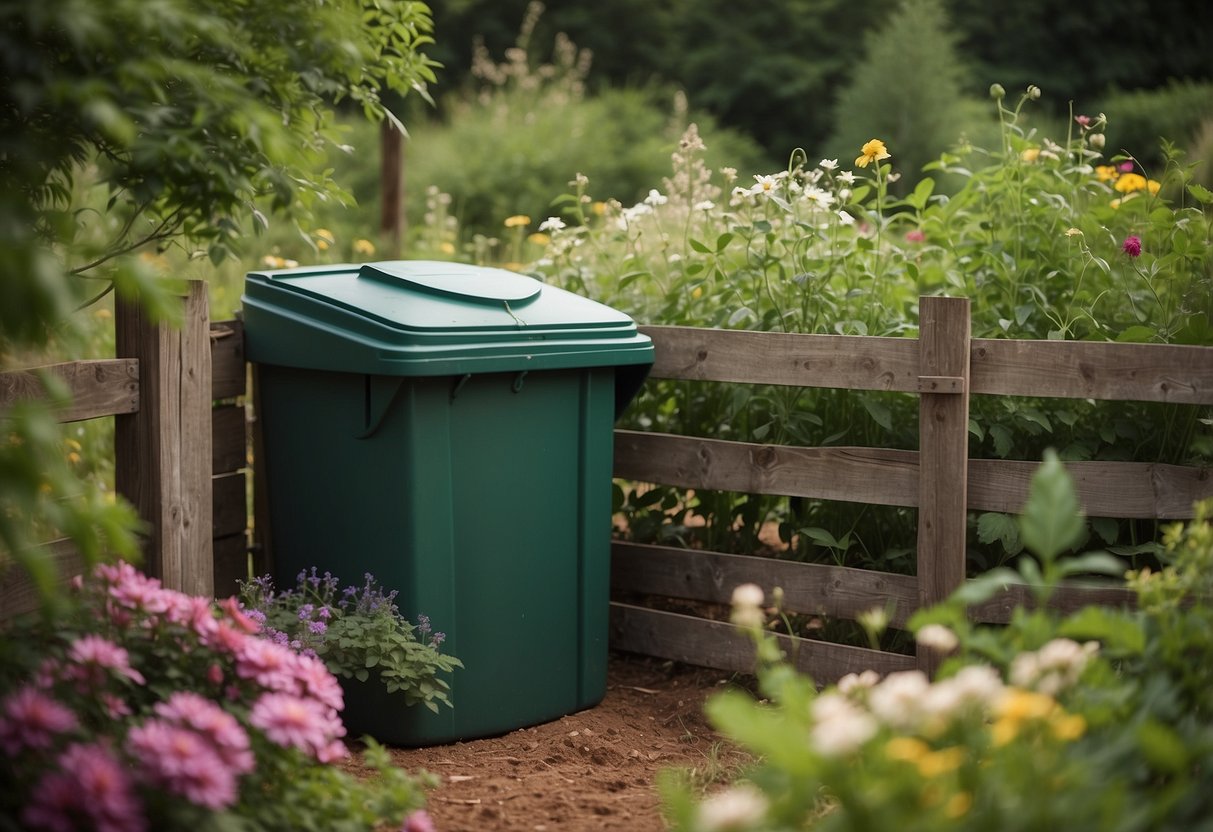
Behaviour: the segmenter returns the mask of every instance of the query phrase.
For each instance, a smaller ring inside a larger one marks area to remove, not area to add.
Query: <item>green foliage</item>
[[[300,572],[295,589],[277,592],[268,576],[241,583],[241,599],[253,618],[264,624],[263,635],[277,642],[319,656],[334,675],[365,682],[373,676],[391,693],[400,693],[406,706],[420,704],[437,713],[440,703],[450,707],[449,683],[440,676],[464,665],[456,658],[439,652],[445,634],[432,632],[428,618],[422,615],[417,626],[404,619],[394,603],[395,591],[386,593],[368,573],[363,585],[339,588],[339,579],[327,572],[320,577],[313,566],[311,572]]]
[[[934,682],[918,671],[850,674],[822,691],[771,654],[774,641],[759,618],[745,628],[757,643],[760,700],[733,690],[710,699],[706,711],[717,728],[761,759],[733,786],[700,801],[673,777],[662,779],[667,816],[679,832],[812,830],[1015,830],[1060,828],[1099,832],[1197,828],[1213,811],[1206,778],[1213,761],[1213,610],[1207,602],[1213,589],[1213,501],[1199,506],[1193,522],[1173,526],[1166,535],[1167,565],[1160,573],[1144,570],[1128,575],[1137,608],[1087,608],[1067,617],[1043,608],[1016,610],[1008,627],[973,627],[964,607],[978,598],[970,586],[939,607],[919,612],[910,623],[922,644],[951,654]],[[1040,470],[1032,484],[1024,528],[1044,527],[1040,560],[1060,567],[1044,579],[1052,589],[1063,576],[1087,569],[1046,554],[1072,538],[1075,496],[1055,459]],[[747,595],[739,587],[734,596],[734,622],[745,620]]]
[[[274,213],[296,223],[318,202],[348,199],[318,162],[334,140],[332,106],[345,100],[372,120],[391,118],[380,96],[422,89],[433,77],[431,63],[420,50],[430,42],[428,7],[412,0],[269,0],[260,3],[120,0],[98,3],[87,0],[0,0],[0,250],[4,256],[0,286],[0,369],[10,369],[35,350],[82,326],[74,310],[109,293],[140,302],[153,316],[170,318],[177,282],[162,254],[172,248],[218,262],[233,253],[249,230],[265,229]],[[134,545],[129,509],[103,501],[66,475],[46,412],[29,409],[5,420],[0,449],[0,484],[0,570],[17,561],[34,570],[45,589],[45,564],[38,565],[34,532],[50,524],[73,537],[88,562],[107,550],[131,555]]]
[[[477,53],[474,69],[481,86],[475,93],[446,102],[446,118],[440,123],[419,123],[412,127],[408,147],[407,175],[411,183],[409,212],[414,225],[425,220],[427,189],[432,188],[451,197],[450,212],[457,217],[466,236],[501,237],[503,220],[512,216],[527,216],[537,223],[552,212],[551,201],[574,172],[584,173],[596,182],[600,197],[636,201],[658,179],[687,117],[684,99],[671,115],[668,102],[677,96],[658,88],[607,89],[588,97],[585,92],[591,56],[563,36],[557,36],[551,63],[531,66],[531,18],[514,48],[506,50],[505,60],[496,64],[484,50]],[[750,164],[762,156],[753,144],[735,133],[717,130],[705,123],[704,130],[721,141],[715,158]]]
[[[1102,112],[1115,113],[1115,120],[1108,128],[1109,148],[1123,153],[1137,148],[1142,164],[1153,170],[1160,170],[1167,160],[1159,149],[1162,141],[1170,141],[1182,148],[1194,148],[1203,126],[1213,118],[1213,81],[1202,82],[1172,80],[1167,86],[1157,89],[1114,92],[1101,99],[1097,108]]]
[[[993,132],[980,101],[965,95],[967,72],[960,58],[942,0],[906,0],[879,28],[865,39],[865,56],[838,95],[834,111],[834,130],[826,146],[828,155],[844,158],[875,135],[897,149],[896,164],[906,186],[916,185],[922,168],[965,135],[981,144]]]

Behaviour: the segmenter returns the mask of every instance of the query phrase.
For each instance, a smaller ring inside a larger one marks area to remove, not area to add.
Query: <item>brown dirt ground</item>
[[[717,735],[707,723],[701,708],[707,696],[735,680],[726,672],[697,668],[640,656],[611,653],[606,696],[600,705],[543,725],[517,730],[504,736],[420,749],[392,749],[395,764],[410,771],[427,770],[441,777],[441,785],[429,794],[427,809],[442,832],[497,830],[504,832],[580,832],[591,830],[658,832],[665,829],[654,781],[659,771],[669,768],[688,769],[697,787],[712,789],[713,782],[735,773],[751,759]]]

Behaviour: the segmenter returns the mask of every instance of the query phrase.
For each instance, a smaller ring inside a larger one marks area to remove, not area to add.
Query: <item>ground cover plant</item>
[[[911,623],[920,644],[947,658],[934,681],[915,670],[879,677],[871,672],[850,675],[822,691],[787,665],[765,627],[768,614],[760,587],[745,585],[735,591],[733,620],[751,633],[757,646],[760,700],[740,692],[721,694],[706,707],[716,726],[762,760],[732,787],[699,802],[672,777],[666,777],[667,807],[675,829],[684,830],[1014,830],[1022,829],[1149,830],[1207,828],[1213,808],[1207,785],[1213,758],[1213,725],[1209,676],[1213,663],[1213,614],[1207,602],[1213,583],[1213,501],[1198,506],[1194,520],[1167,528],[1162,569],[1128,572],[1137,608],[1085,608],[1068,616],[1049,611],[1042,604],[1065,575],[1119,569],[1117,561],[1097,553],[1070,560],[1060,555],[1083,534],[1077,499],[1062,465],[1053,454],[1037,472],[1020,525],[1033,558],[1021,560],[1018,573],[1003,569],[961,589],[944,605],[917,613]],[[966,619],[965,608],[1008,582],[1031,584],[1041,605],[1033,611],[1018,607],[1007,627],[976,627]]]
[[[125,562],[98,566],[81,584],[70,614],[10,622],[0,645],[0,744],[5,756],[0,802],[0,828],[38,830],[94,829],[108,832],[192,828],[211,830],[369,830],[425,821],[420,809],[428,778],[409,776],[391,765],[386,750],[367,740],[365,777],[355,778],[338,766],[349,757],[341,716],[343,697],[339,683],[321,661],[259,636],[259,626],[231,598],[221,604],[166,589]]]

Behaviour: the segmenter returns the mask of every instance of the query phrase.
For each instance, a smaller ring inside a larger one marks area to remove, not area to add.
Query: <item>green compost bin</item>
[[[452,707],[433,713],[369,683],[346,685],[346,723],[351,735],[369,734],[386,743],[417,746],[499,734],[593,706],[605,695],[608,633],[609,555],[613,423],[644,380],[653,359],[652,343],[626,314],[514,272],[441,262],[394,261],[250,273],[243,298],[247,358],[257,364],[264,457],[257,462],[267,484],[274,573],[288,586],[299,571],[316,565],[353,584],[367,571],[398,593],[397,604],[410,621],[424,613],[447,638],[442,648],[465,663],[450,676]]]

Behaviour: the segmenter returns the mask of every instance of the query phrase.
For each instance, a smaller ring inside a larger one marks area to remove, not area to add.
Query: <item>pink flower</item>
[[[44,750],[52,747],[55,736],[75,729],[78,723],[75,714],[68,708],[32,686],[25,686],[10,695],[0,708],[0,747],[9,755],[14,755],[25,749]]]
[[[1142,250],[1142,246],[1140,237],[1136,235],[1130,235],[1124,241],[1122,245],[1122,250],[1130,257],[1135,258],[1141,255]]]
[[[1091,123],[1091,118],[1086,115],[1076,115],[1075,118],[1076,123],[1083,127],[1088,127]]]
[[[250,618],[241,607],[238,601],[233,595],[220,602],[220,607],[242,631],[248,634],[257,634],[261,628],[260,624]]]
[[[101,832],[143,832],[147,824],[130,779],[111,751],[104,746],[75,744],[69,747],[59,759],[57,767],[36,784],[29,803],[22,814],[22,820],[29,828],[68,832],[80,828],[78,822],[83,817],[91,821],[86,827]]]
[[[436,832],[436,828],[432,819],[425,810],[417,810],[410,813],[405,819],[401,827],[400,832]]]
[[[282,693],[266,693],[260,697],[254,705],[249,719],[250,724],[263,731],[270,741],[280,746],[297,748],[312,756],[328,751],[334,738],[344,736],[345,730],[334,710],[315,700]]]
[[[78,665],[74,675],[78,680],[95,684],[102,679],[96,670],[113,670],[141,685],[145,684],[145,679],[139,672],[130,666],[129,655],[125,649],[102,637],[94,635],[86,635],[74,641],[69,649],[68,658]]]
[[[220,620],[214,630],[204,635],[202,639],[203,644],[208,647],[224,653],[233,654],[238,654],[250,636],[224,620]]]
[[[295,676],[301,687],[298,693],[317,699],[323,704],[338,711],[344,710],[343,691],[338,681],[319,658],[299,655],[295,663]]]
[[[295,676],[295,660],[297,656],[288,648],[263,639],[252,637],[246,637],[236,654],[236,673],[240,678],[251,679],[264,688],[275,691],[294,692],[297,688]]]
[[[157,719],[153,719],[129,731],[126,743],[127,750],[140,765],[148,779],[199,806],[215,810],[221,810],[234,804],[237,798],[236,773],[224,761],[215,747],[197,732]]]
[[[112,565],[101,564],[95,568],[95,574],[109,584],[109,597],[120,606],[135,610],[140,610],[153,614],[162,614],[170,607],[171,597],[167,590],[162,589],[160,582],[141,573],[128,563],[123,561]]]
[[[915,229],[908,231],[905,235],[906,242],[919,243],[924,242],[926,238],[924,232],[919,229]]]
[[[1134,169],[1134,165],[1132,161],[1125,161],[1118,166],[1118,170],[1122,172],[1132,172]]]
[[[217,752],[227,766],[237,774],[244,774],[253,770],[255,763],[247,733],[234,717],[210,700],[198,694],[190,692],[176,692],[166,701],[157,704],[154,709],[157,714],[171,724],[191,729],[203,737]]]

